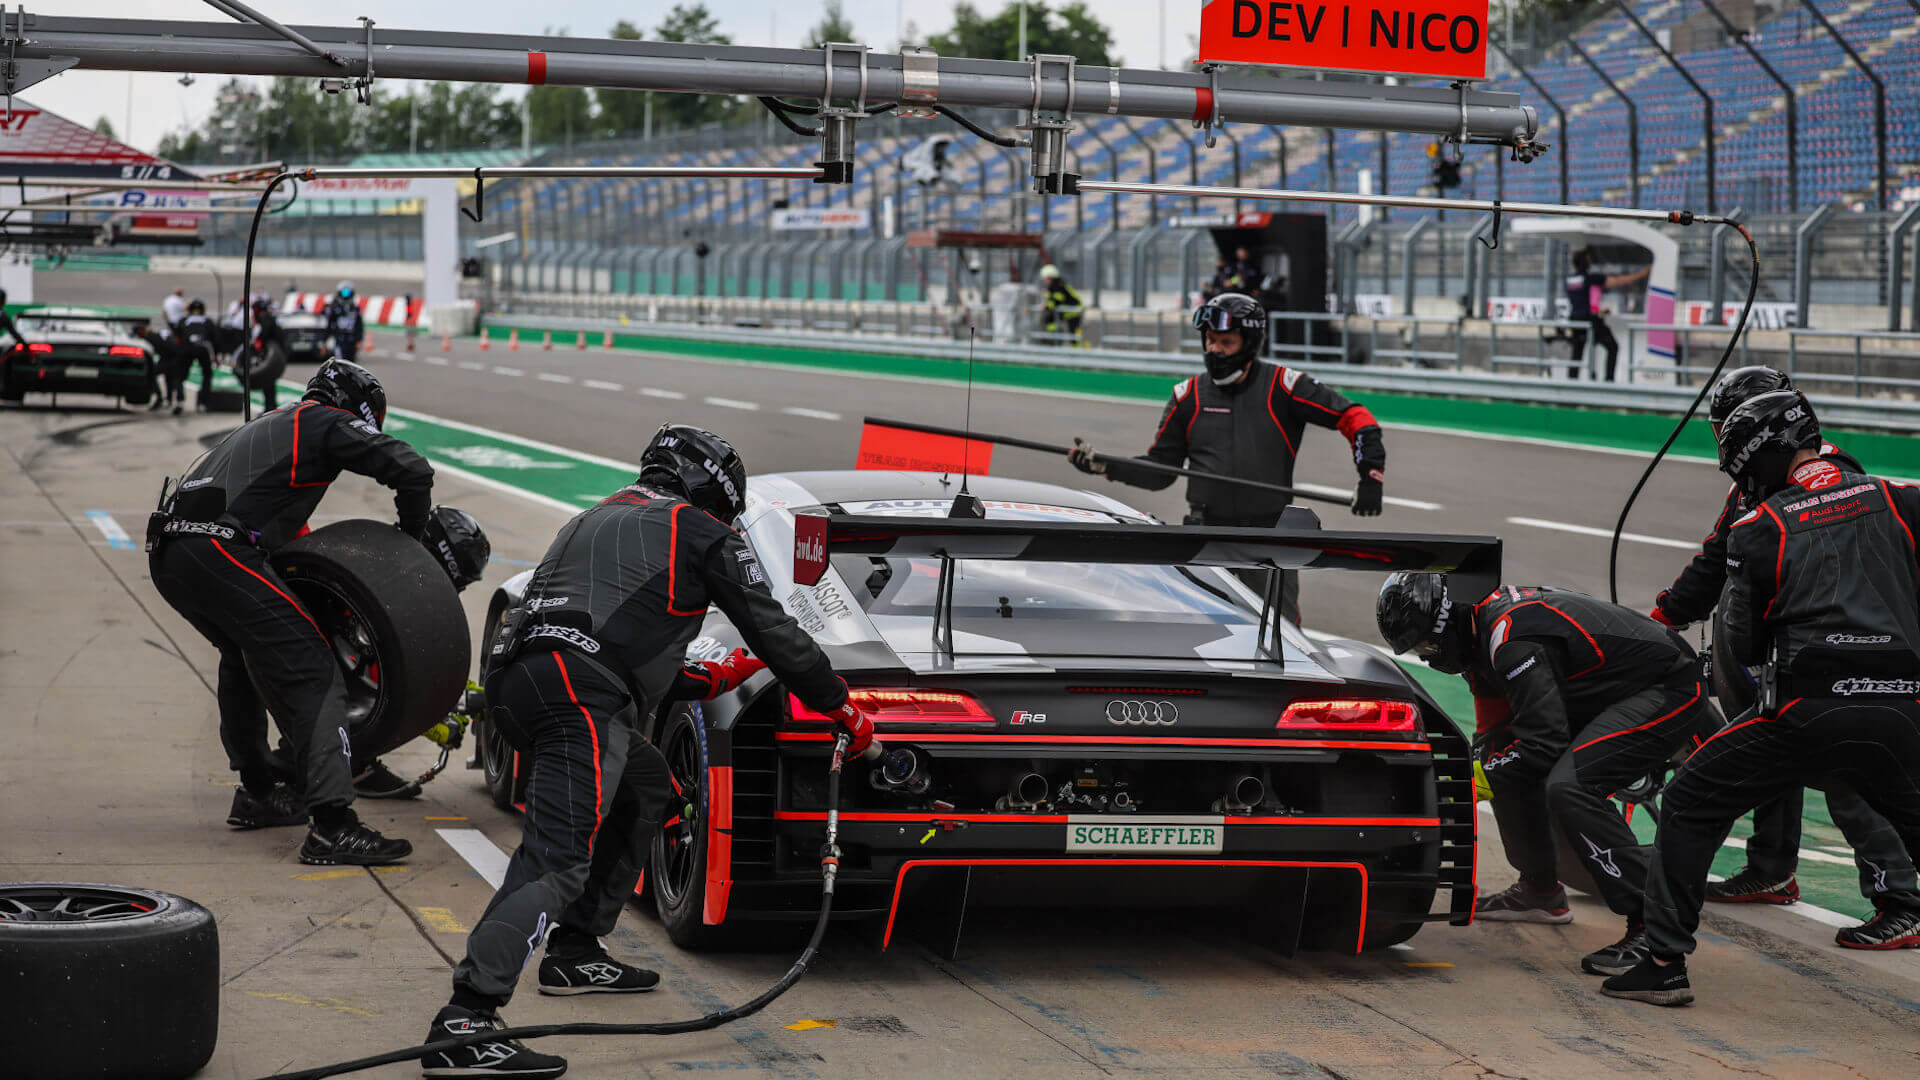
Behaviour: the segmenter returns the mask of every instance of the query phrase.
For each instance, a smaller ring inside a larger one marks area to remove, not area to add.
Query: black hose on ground
[[[1740,223],[1729,221],[1750,247],[1750,279],[1749,290],[1733,332],[1729,337],[1719,361],[1703,382],[1699,391],[1673,430],[1645,468],[1623,506],[1613,532],[1609,557],[1609,592],[1611,602],[1619,603],[1617,580],[1618,557],[1624,526],[1634,504],[1654,470],[1685,429],[1730,361],[1746,327],[1759,285],[1759,260],[1756,243],[1748,229]]]
[[[823,891],[819,913],[807,945],[782,978],[749,1002],[692,1019],[665,1023],[573,1023],[521,1026],[470,1034],[342,1062],[266,1077],[261,1080],[314,1080],[369,1069],[388,1064],[417,1061],[426,1053],[509,1039],[524,1040],[552,1036],[675,1035],[710,1030],[757,1013],[796,984],[816,956],[831,916],[838,863],[837,814],[830,813],[827,842],[822,851]],[[848,739],[844,733],[839,735],[830,759],[827,806],[837,807],[843,761]]]

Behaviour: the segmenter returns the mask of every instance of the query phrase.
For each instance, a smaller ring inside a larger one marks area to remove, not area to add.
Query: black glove
[[[1075,436],[1073,449],[1068,452],[1068,460],[1077,470],[1090,475],[1106,474],[1107,469],[1106,462],[1095,460],[1093,445]]]
[[[1357,484],[1350,511],[1356,516],[1370,517],[1379,515],[1382,509],[1383,491],[1383,484],[1380,479],[1364,478]],[[1376,471],[1374,477],[1382,475]]]

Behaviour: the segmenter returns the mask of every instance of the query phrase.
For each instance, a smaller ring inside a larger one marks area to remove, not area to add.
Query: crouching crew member
[[[686,647],[699,631],[710,604],[719,608],[786,688],[810,707],[835,718],[851,735],[854,754],[870,744],[873,730],[822,652],[774,598],[754,554],[729,527],[744,505],[746,473],[730,444],[703,429],[669,425],[659,429],[642,456],[640,478],[565,525],[534,572],[522,604],[508,613],[488,662],[488,720],[532,762],[522,839],[453,976],[453,998],[433,1019],[428,1042],[505,1027],[499,1016],[533,950],[548,944],[537,974],[542,994],[633,993],[656,987],[658,975],[610,958],[600,944],[632,894],[672,791],[668,766],[641,727],[664,700],[713,697],[736,687],[764,665],[738,651],[723,662],[684,667]],[[505,1039],[423,1056],[425,1076],[552,1078],[564,1073],[566,1062]]]
[[[1481,733],[1475,737],[1506,855],[1522,876],[1511,888],[1477,901],[1476,919],[1566,924],[1573,918],[1559,877],[1550,820],[1557,820],[1568,845],[1585,859],[1605,902],[1628,923],[1623,939],[1583,957],[1583,971],[1611,975],[1628,970],[1646,954],[1642,902],[1650,856],[1609,798],[1641,781],[1713,724],[1697,655],[1676,633],[1642,614],[1574,592],[1542,587],[1503,586],[1479,601],[1451,595],[1445,575],[1401,572],[1389,577],[1377,600],[1380,633],[1396,652],[1413,652],[1439,671],[1463,674],[1474,694]]]
[[[219,650],[218,691],[222,741],[241,780],[227,822],[240,829],[291,825],[312,819],[299,856],[304,863],[374,865],[396,862],[412,853],[408,841],[388,838],[360,822],[352,808],[351,740],[342,677],[334,653],[312,617],[269,563],[268,554],[300,533],[330,484],[344,470],[363,474],[393,489],[399,529],[418,538],[429,516],[433,469],[412,447],[381,432],[387,401],[378,380],[356,365],[335,358],[318,368],[301,401],[260,416],[227,436],[194,465],[150,520],[147,545],[153,582],[162,596]],[[285,706],[275,712],[304,782],[304,798],[275,778],[266,747],[263,708],[249,671]]]
[[[1913,861],[1893,826],[1843,781],[1829,780],[1824,793],[1830,816],[1854,850],[1862,895],[1872,903],[1876,913],[1868,922],[1836,930],[1836,942],[1843,947],[1863,949],[1920,947],[1920,936],[1910,932],[1911,920],[1900,917],[1902,912],[1920,912],[1920,890]],[[1796,874],[1802,830],[1804,789],[1795,788],[1753,810],[1753,833],[1746,846],[1746,865],[1727,879],[1708,885],[1705,899],[1716,902],[1788,904],[1800,898]],[[1751,509],[1739,485],[1730,485],[1723,509],[1699,551],[1655,603],[1651,617],[1677,627],[1709,619],[1718,604],[1726,581],[1727,537],[1733,523]],[[1729,371],[1716,385],[1709,402],[1709,419],[1716,436],[1735,407],[1760,394],[1795,389],[1789,376],[1761,365]],[[1717,654],[1715,682],[1723,715],[1734,718],[1751,710],[1757,688],[1747,668]],[[1823,438],[1817,454],[1846,473],[1865,472],[1855,459]]]
[[[1145,460],[1291,487],[1298,450],[1307,423],[1337,430],[1350,441],[1359,478],[1351,506],[1354,515],[1373,516],[1381,513],[1386,455],[1381,429],[1370,412],[1307,374],[1259,359],[1266,339],[1267,313],[1251,296],[1224,293],[1195,311],[1194,324],[1202,335],[1206,373],[1176,384]],[[1186,524],[1271,528],[1291,499],[1284,495],[1217,480],[1194,478],[1188,482]],[[1093,445],[1077,437],[1068,459],[1079,470],[1150,490],[1165,489],[1176,477],[1132,466],[1125,459],[1095,458]],[[1282,615],[1299,623],[1297,572],[1283,572]]]
[[[1788,790],[1836,777],[1851,785],[1899,831],[1909,851],[1920,841],[1920,584],[1913,529],[1920,520],[1920,489],[1841,469],[1819,456],[1820,432],[1811,407],[1797,392],[1759,394],[1732,411],[1719,431],[1720,462],[1754,507],[1733,524],[1728,536],[1726,588],[1721,603],[1729,653],[1739,664],[1764,665],[1757,712],[1716,733],[1679,769],[1664,796],[1647,891],[1648,958],[1603,986],[1606,994],[1664,1005],[1683,1005],[1694,1000],[1684,956],[1692,951],[1709,865],[1739,815]],[[1920,917],[1898,912],[1908,934],[1920,933]]]

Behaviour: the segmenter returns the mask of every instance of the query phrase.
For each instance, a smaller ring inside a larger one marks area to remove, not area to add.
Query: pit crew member
[[[1900,930],[1907,920],[1889,917],[1888,912],[1920,911],[1920,889],[1912,859],[1894,828],[1843,781],[1831,781],[1825,793],[1830,815],[1854,850],[1862,894],[1874,905],[1877,914],[1864,924],[1838,929],[1835,941],[1843,947],[1879,949],[1900,941],[1920,947],[1920,938]],[[1753,816],[1754,835],[1747,841],[1747,865],[1725,880],[1707,885],[1707,901],[1790,904],[1798,899],[1797,871],[1805,790],[1793,789],[1755,809]],[[1702,547],[1667,590],[1658,595],[1651,616],[1676,628],[1710,618],[1726,581],[1726,546],[1729,527],[1750,509],[1737,485],[1731,485],[1723,509]],[[1709,421],[1716,434],[1734,408],[1760,393],[1795,389],[1789,376],[1764,366],[1749,366],[1725,374],[1709,399]],[[1752,679],[1746,668],[1726,662],[1721,681],[1737,700],[1720,700],[1722,713],[1731,719],[1746,713],[1752,704]],[[1823,439],[1817,450],[1822,459],[1849,473],[1865,472],[1855,459]]]
[[[332,337],[336,355],[354,361],[365,334],[364,318],[355,299],[355,289],[350,281],[340,281],[335,295],[324,308],[327,333]]]
[[[1623,938],[1582,958],[1583,971],[1611,975],[1628,970],[1646,954],[1642,903],[1649,855],[1609,797],[1634,785],[1712,727],[1698,656],[1674,631],[1637,612],[1571,591],[1533,586],[1502,586],[1483,598],[1454,596],[1445,575],[1403,572],[1389,576],[1376,602],[1379,630],[1393,651],[1414,653],[1440,671],[1464,675],[1476,698],[1477,745],[1508,860],[1521,872],[1514,886],[1476,902],[1476,919],[1562,924],[1573,919],[1558,873],[1550,820],[1557,820],[1570,847],[1584,858],[1608,908],[1627,919]]]
[[[565,524],[534,572],[522,604],[509,611],[488,661],[486,696],[491,724],[532,761],[523,833],[500,888],[470,935],[465,957],[454,971],[452,998],[432,1021],[428,1041],[506,1026],[498,1017],[533,950],[547,941],[538,976],[542,994],[629,993],[654,989],[658,975],[610,958],[598,939],[611,931],[637,881],[672,789],[667,764],[640,728],[664,700],[722,694],[767,665],[804,704],[834,717],[850,733],[855,754],[871,744],[872,728],[819,648],[774,598],[754,554],[729,526],[743,507],[746,473],[738,455],[724,439],[702,429],[666,424],[643,452],[639,478]],[[501,1039],[423,1057],[425,1076],[557,1077],[565,1061]],[[723,661],[684,668],[686,650],[711,604],[725,612],[761,660],[737,651]]]
[[[1371,517],[1381,513],[1386,455],[1381,428],[1368,410],[1304,373],[1260,359],[1266,339],[1267,313],[1253,297],[1231,292],[1214,298],[1194,312],[1194,325],[1201,333],[1206,372],[1176,384],[1145,460],[1291,487],[1299,445],[1307,423],[1337,430],[1350,441],[1359,478],[1351,505],[1352,514]],[[1194,478],[1188,483],[1186,524],[1272,528],[1290,499],[1286,496],[1217,480]],[[1095,459],[1092,444],[1077,438],[1068,459],[1079,470],[1153,491],[1172,484],[1174,476],[1131,466],[1125,459]],[[1283,572],[1282,615],[1298,624],[1298,580],[1296,572]]]
[[[359,821],[351,805],[350,742],[342,677],[332,650],[308,612],[269,564],[268,554],[300,532],[332,481],[345,469],[392,487],[400,529],[418,538],[427,520],[434,470],[407,444],[381,433],[387,402],[379,382],[364,369],[336,358],[320,366],[300,401],[259,416],[206,452],[162,501],[149,523],[148,550],[153,581],[160,594],[220,651],[218,696],[221,737],[240,779],[227,822],[240,829],[312,823],[298,857],[309,864],[379,865],[399,861],[412,853],[407,840],[389,839]],[[293,749],[305,791],[304,801],[286,784],[276,783],[265,745],[263,711],[249,669],[284,703],[286,716],[276,718]]]
[[[1920,840],[1920,591],[1913,527],[1920,519],[1920,489],[1843,469],[1820,456],[1819,422],[1803,396],[1781,390],[1751,398],[1728,414],[1719,436],[1721,466],[1754,505],[1729,529],[1726,586],[1721,603],[1729,654],[1739,663],[1765,666],[1756,713],[1716,733],[1683,764],[1665,792],[1647,888],[1648,957],[1603,985],[1606,995],[1678,1006],[1694,1000],[1685,959],[1692,950],[1709,864],[1738,816],[1784,791],[1838,775],[1894,823],[1911,851]],[[1903,912],[1907,933],[1920,933],[1920,918]]]

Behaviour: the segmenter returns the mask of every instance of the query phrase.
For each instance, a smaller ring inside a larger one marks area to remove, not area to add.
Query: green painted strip
[[[1368,391],[1359,396],[1383,423],[1414,425],[1648,453],[1657,449],[1673,428],[1673,418],[1669,415]],[[967,362],[957,359],[760,344],[694,340],[618,330],[613,334],[614,347],[732,362],[759,363],[958,381],[967,379]],[[1174,374],[1116,372],[1019,364],[1004,361],[978,361],[972,375],[977,384],[1164,402],[1177,378]],[[1828,434],[1875,471],[1905,477],[1920,476],[1920,439],[1893,433],[1832,428]],[[1695,420],[1676,442],[1671,453],[1710,460],[1717,456],[1710,430],[1704,420]],[[554,346],[575,345],[581,332],[597,347],[603,332],[555,330]],[[492,340],[505,341],[514,323],[490,324],[484,331]],[[544,330],[518,326],[523,340],[537,341]]]

